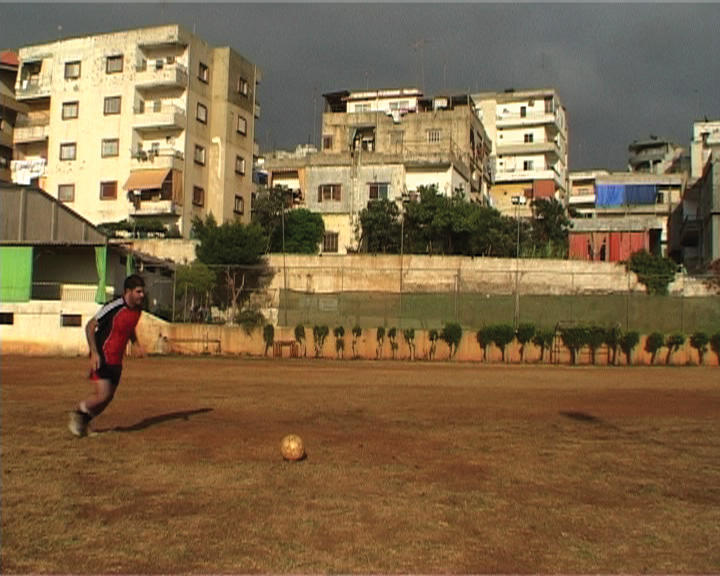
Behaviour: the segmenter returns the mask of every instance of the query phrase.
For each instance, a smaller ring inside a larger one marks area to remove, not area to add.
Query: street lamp
[[[525,196],[512,196],[511,201],[515,208],[515,215],[517,226],[516,247],[515,270],[515,297],[514,320],[514,329],[517,330],[519,323],[519,259],[520,237],[519,205],[525,205],[527,200]]]

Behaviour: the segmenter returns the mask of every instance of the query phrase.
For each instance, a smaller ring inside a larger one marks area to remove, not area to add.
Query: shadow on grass
[[[584,412],[574,411],[562,411],[558,413],[562,416],[578,421],[589,423],[599,424],[603,422],[596,417]]]
[[[114,427],[105,431],[122,432],[132,432],[142,430],[152,426],[175,420],[183,420],[188,421],[190,417],[200,414],[210,412],[214,409],[211,408],[202,408],[200,409],[174,412],[146,418],[135,424],[130,426],[122,426]]]

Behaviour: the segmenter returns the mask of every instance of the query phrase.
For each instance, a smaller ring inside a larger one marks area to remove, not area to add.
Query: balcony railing
[[[147,130],[169,128],[177,128],[184,129],[186,122],[186,114],[185,110],[173,104],[168,104],[164,103],[160,106],[152,105],[147,105],[141,108],[138,107],[134,108],[134,118],[133,125],[136,130]]]
[[[49,136],[49,128],[50,120],[49,115],[26,117],[28,116],[19,116],[16,121],[13,137],[16,143],[27,143],[47,140]]]
[[[499,127],[518,126],[536,124],[542,123],[545,124],[557,125],[558,120],[553,112],[529,112],[524,115],[520,113],[514,112],[512,113],[501,113],[497,115],[496,125]]]
[[[163,148],[152,148],[148,150],[140,150],[133,152],[131,170],[140,169],[162,169],[166,168],[173,169],[182,170],[184,162],[184,153],[180,150],[168,147]]]
[[[178,204],[171,200],[143,200],[137,203],[131,203],[129,213],[134,216],[149,216],[172,215],[179,215],[179,208]]]
[[[188,72],[186,67],[180,63],[157,65],[151,61],[150,64],[145,63],[137,66],[136,86],[141,89],[160,88],[171,86],[180,87],[185,87],[188,83]]]
[[[50,95],[52,83],[50,74],[44,75],[36,75],[23,78],[16,84],[16,99],[19,100],[27,98],[34,98],[48,96]]]

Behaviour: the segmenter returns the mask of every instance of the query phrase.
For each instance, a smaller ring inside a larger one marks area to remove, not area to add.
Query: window
[[[64,75],[65,79],[76,79],[80,77],[81,73],[81,61],[73,61],[71,62],[66,62]]]
[[[239,77],[237,83],[237,92],[242,95],[247,97],[249,89],[248,83],[246,79],[242,77]]]
[[[78,118],[79,110],[79,102],[75,101],[76,102],[66,102],[62,104],[62,120],[73,119]]]
[[[65,143],[60,145],[60,160],[65,161],[76,160],[76,143]]]
[[[545,113],[552,113],[554,112],[553,99],[552,97],[546,97],[544,101],[545,103]]]
[[[205,83],[209,83],[209,69],[207,65],[201,62],[199,63],[198,78],[199,80]]]
[[[527,143],[531,143],[534,141],[534,137],[533,133],[528,133],[524,134],[524,142]]]
[[[318,202],[329,201],[341,201],[341,184],[326,184],[318,186]]]
[[[323,252],[330,253],[338,253],[338,238],[339,234],[335,232],[325,232],[323,240]]]
[[[207,107],[201,103],[197,104],[196,118],[199,122],[203,124],[207,124]]]
[[[106,74],[119,73],[123,71],[123,56],[121,53],[120,55],[108,56],[106,60]]]
[[[369,200],[385,200],[388,198],[389,184],[387,183],[370,183],[369,186]]]
[[[117,157],[119,154],[119,139],[103,139],[101,143],[101,157]]]
[[[665,193],[660,191],[656,193],[656,204],[664,204],[665,200]]]
[[[527,115],[527,107],[525,106],[521,106],[520,112],[520,116],[522,117],[526,117]]]
[[[533,169],[533,161],[531,160],[527,160],[523,161],[523,170],[528,171],[534,170]]]
[[[110,181],[106,182],[101,182],[100,187],[100,200],[113,200],[117,198],[117,181]]]
[[[61,314],[61,326],[66,327],[78,327],[82,326],[82,316],[79,314]]]
[[[237,132],[243,135],[246,135],[247,131],[247,120],[242,116],[238,115],[237,122],[237,126],[236,128]]]
[[[115,96],[113,97],[106,97],[104,100],[104,115],[111,115],[120,114],[121,108],[121,96]]]
[[[0,312],[0,324],[9,325],[13,325],[14,323],[14,313],[12,312]]]
[[[427,133],[427,141],[430,142],[439,142],[441,139],[441,131],[437,129],[432,129],[434,130],[428,130]]]
[[[62,184],[58,186],[58,200],[61,202],[73,202],[74,200],[75,184]]]
[[[371,110],[371,105],[368,103],[359,103],[355,105],[355,112],[357,113],[370,112]]]
[[[196,164],[205,165],[206,157],[205,148],[199,145],[195,145],[194,156],[194,160]]]
[[[234,199],[234,213],[239,214],[244,214],[244,200],[242,196],[236,195]]]
[[[204,205],[204,189],[201,187],[193,186],[193,192],[192,203],[196,206],[200,206],[200,207]]]
[[[331,135],[324,135],[323,138],[322,142],[322,146],[323,150],[328,150],[332,149],[333,145],[333,136]]]
[[[244,175],[246,171],[246,167],[245,160],[244,158],[240,156],[236,156],[235,171],[235,172],[239,174]]]

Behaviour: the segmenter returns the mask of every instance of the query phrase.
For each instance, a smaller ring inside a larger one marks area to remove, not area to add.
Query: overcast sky
[[[293,149],[296,145],[317,140],[323,105],[322,94],[331,91],[420,87],[428,97],[441,92],[468,92],[555,88],[568,113],[570,170],[626,170],[628,143],[655,135],[688,147],[692,134],[692,122],[701,119],[720,120],[720,4],[651,4],[378,3],[362,4],[340,3],[138,3],[18,4],[0,2],[0,49],[11,49],[61,38],[177,22],[215,46],[228,45],[261,68],[264,77],[258,93],[262,111],[256,136],[262,151],[274,148]]]

